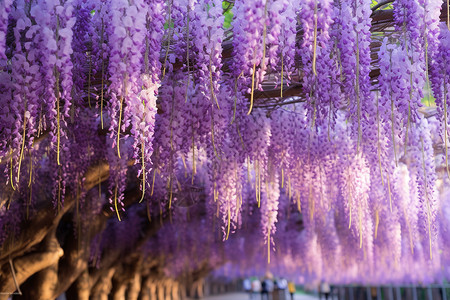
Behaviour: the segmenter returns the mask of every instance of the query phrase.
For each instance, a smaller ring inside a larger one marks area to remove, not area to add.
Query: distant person
[[[261,300],[265,299],[269,300],[269,288],[268,279],[264,279],[261,284]]]
[[[268,295],[269,299],[273,298],[270,296],[273,295],[274,291],[274,280],[273,282],[272,278],[268,278],[266,279],[265,280],[266,284],[268,293],[269,297]]]
[[[372,300],[376,300],[377,298],[377,288],[375,287],[371,287],[371,298]]]
[[[291,298],[291,300],[294,300],[294,295],[296,291],[296,287],[294,283],[295,282],[289,281],[288,284],[288,288]]]
[[[245,278],[243,281],[243,288],[245,292],[249,294],[249,298],[252,299],[252,287],[251,282],[249,278]]]
[[[261,289],[261,284],[260,280],[256,278],[256,279],[253,280],[251,284],[252,294],[251,292],[251,297],[253,300],[253,296],[259,293],[260,293]]]
[[[279,283],[276,278],[275,280],[274,278],[273,283],[273,285],[272,300],[278,300],[280,299],[279,294],[280,289],[279,288]]]
[[[322,299],[322,295],[324,295],[326,300],[328,300],[331,290],[329,284],[323,281],[320,284],[320,299]]]
[[[266,281],[268,290],[269,292],[273,292],[274,288],[274,281],[272,279],[268,278],[264,281]]]
[[[279,281],[278,282],[278,287],[280,291],[280,292],[283,296],[283,300],[284,299],[287,287],[288,287],[288,283],[286,279],[282,277],[281,277]]]

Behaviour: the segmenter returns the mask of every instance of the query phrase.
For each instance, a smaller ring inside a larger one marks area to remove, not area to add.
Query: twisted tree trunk
[[[142,285],[141,274],[137,272],[136,272],[133,278],[129,284],[127,294],[127,300],[137,300],[139,295],[140,290]]]
[[[63,251],[61,248],[40,252],[33,252],[11,261],[14,269],[17,284],[21,285],[33,274],[57,263],[61,256],[63,256]],[[4,294],[0,295],[1,300],[7,299],[9,293],[13,293],[16,289],[16,288],[13,276],[9,264],[2,266],[0,277],[0,289]]]
[[[51,231],[47,235],[42,243],[42,247],[47,251],[53,253],[60,253],[61,256],[56,255],[53,259],[53,263],[49,265],[45,268],[38,272],[27,281],[24,285],[23,290],[23,295],[18,299],[33,299],[50,300],[54,299],[55,292],[58,282],[58,264],[59,260],[63,253],[59,243],[56,237],[56,227],[53,227]]]
[[[114,267],[109,269],[106,273],[95,285],[92,290],[92,299],[95,300],[108,300],[108,295],[110,294],[112,286],[112,278],[116,270]]]

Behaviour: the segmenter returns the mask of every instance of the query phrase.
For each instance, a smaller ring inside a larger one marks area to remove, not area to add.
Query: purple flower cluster
[[[367,0],[261,0],[233,2],[233,28],[224,30],[223,0],[164,0],[35,0],[2,1],[0,7],[0,159],[5,166],[1,179],[10,186],[0,189],[0,199],[15,189],[9,212],[2,201],[0,211],[0,243],[4,238],[4,229],[17,228],[21,218],[39,202],[50,197],[59,208],[68,192],[78,197],[82,208],[97,214],[107,198],[118,220],[109,220],[104,241],[93,241],[91,257],[101,257],[101,252],[114,245],[124,251],[131,251],[140,231],[128,236],[124,226],[140,227],[140,210],[146,208],[150,217],[170,218],[172,222],[150,238],[143,251],[156,255],[168,254],[164,259],[166,276],[181,276],[184,272],[231,262],[218,272],[263,273],[267,267],[254,263],[267,258],[282,271],[303,281],[325,279],[348,284],[357,280],[382,283],[448,280],[449,253],[439,251],[449,245],[448,181],[441,164],[448,161],[450,85],[450,32],[444,24],[439,25],[440,0],[394,1],[394,34],[371,33],[371,2]],[[91,166],[107,161],[110,172],[108,183],[99,182],[98,190],[83,191],[84,175]],[[148,207],[133,205],[125,213],[125,191],[140,187]],[[430,92],[430,82],[438,114],[422,116],[423,95]],[[303,87],[301,93],[287,98],[282,89],[294,79]],[[283,88],[255,93],[266,84]],[[256,95],[264,97],[265,104],[256,101]],[[232,58],[225,56],[231,46]]]
[[[441,27],[439,39],[439,47],[433,58],[431,72],[430,71],[433,93],[438,113],[438,118],[440,122],[440,133],[441,137],[444,142],[446,167],[447,169],[447,173],[450,173],[448,169],[448,151],[450,131],[450,113],[449,109],[450,101],[450,32],[445,24],[441,24]]]
[[[266,8],[267,2],[262,0],[256,1],[239,1],[234,5],[233,10],[234,17],[233,28],[234,37],[233,40],[233,61],[231,67],[232,78],[240,78],[243,83],[242,89],[252,95],[250,107],[248,114],[252,111],[253,91],[262,87],[260,85],[263,80],[266,72],[267,66],[265,59],[265,50],[266,46],[265,41],[268,21]]]
[[[26,3],[18,3],[19,7],[12,12],[17,21],[14,33],[16,43],[15,47],[16,51],[12,59],[12,93],[13,97],[9,103],[9,107],[14,116],[15,121],[12,127],[12,140],[9,146],[14,153],[10,161],[11,167],[10,180],[12,186],[19,186],[21,168],[23,167],[22,162],[26,154],[25,150],[30,148],[33,142],[36,131],[36,120],[39,103],[39,99],[42,92],[40,84],[41,79],[39,69],[38,26],[32,26],[31,21],[20,6]],[[24,35],[25,39],[20,38]]]
[[[329,28],[332,21],[331,17],[332,11],[331,5],[332,1],[328,0],[316,1],[318,0],[307,0],[301,2],[301,9],[300,14],[302,23],[303,35],[303,42],[302,47],[306,48],[305,54],[311,62],[311,65],[314,75],[317,75],[316,64],[316,60],[318,56],[318,47],[325,48],[329,38]],[[305,64],[305,59],[303,56],[302,58]]]
[[[400,146],[404,144],[408,128],[412,118],[411,114],[417,115],[417,111],[411,111],[411,99],[407,89],[410,87],[410,79],[413,72],[413,66],[404,50],[404,48],[395,44],[390,44],[385,37],[379,53],[380,61],[380,85],[379,112],[380,123],[383,124],[383,128],[386,135],[390,134],[389,144],[391,153],[390,157],[394,157],[396,164],[400,153]]]
[[[14,1],[12,0],[4,0],[0,5],[0,60],[2,60],[6,59],[5,51],[6,47],[6,32],[7,30],[9,13],[11,12],[11,7]]]
[[[348,118],[351,119],[354,127],[354,133],[357,137],[357,146],[359,149],[363,139],[362,132],[364,126],[365,136],[370,142],[374,140],[374,127],[372,123],[364,124],[363,112],[372,115],[375,113],[372,97],[370,93],[370,80],[369,76],[370,68],[370,19],[371,11],[369,2],[364,0],[352,1],[345,0],[341,2],[339,9],[339,17],[340,33],[338,37],[338,46],[343,79],[342,86],[349,110]]]
[[[277,4],[282,6],[279,17],[278,18],[281,28],[279,35],[279,43],[278,47],[279,53],[279,61],[282,62],[278,64],[279,68],[281,64],[280,75],[280,83],[282,87],[284,77],[286,77],[288,84],[292,74],[294,73],[295,69],[295,60],[296,48],[295,48],[297,32],[297,18],[296,11],[300,1],[296,0],[294,1],[277,1]],[[270,67],[275,68],[275,65]]]

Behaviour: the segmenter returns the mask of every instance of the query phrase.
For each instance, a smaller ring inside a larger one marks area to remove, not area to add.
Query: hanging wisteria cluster
[[[124,192],[131,183],[142,192],[140,200],[150,216],[154,212],[175,221],[144,248],[150,253],[179,252],[167,258],[168,274],[178,275],[184,266],[201,262],[185,260],[190,254],[183,245],[198,242],[198,256],[209,258],[211,265],[231,261],[228,271],[244,274],[266,270],[254,268],[254,261],[267,260],[280,271],[303,280],[324,279],[335,282],[431,282],[449,278],[450,212],[449,178],[450,92],[450,27],[446,0],[391,0],[393,9],[372,11],[372,0],[237,0],[233,2],[214,0],[36,0],[3,0],[0,4],[0,157],[3,174],[2,193],[15,192],[8,202],[0,205],[0,244],[41,200],[44,192],[52,195],[55,208],[63,207],[65,194],[81,191],[84,173],[92,165],[108,162],[110,175],[104,191],[99,178],[99,197],[83,197],[82,201],[102,202],[105,194],[117,220],[112,226],[118,239],[132,238],[118,227],[135,225],[127,218],[120,224],[126,212]],[[376,12],[391,15],[389,24],[377,25]],[[230,28],[224,28],[224,14],[234,14]],[[216,242],[217,233],[224,244]],[[218,248],[204,249],[205,244]]]

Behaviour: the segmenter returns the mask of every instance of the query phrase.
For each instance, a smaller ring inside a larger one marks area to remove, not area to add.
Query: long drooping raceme
[[[7,31],[8,19],[11,9],[11,5],[12,5],[14,1],[12,0],[4,0],[0,5],[0,59],[4,60],[6,57],[5,53],[6,47],[6,35]]]
[[[447,174],[450,179],[450,173],[448,159],[449,153],[448,153],[450,131],[450,110],[449,112],[450,97],[450,30],[445,24],[441,24],[439,40],[439,47],[433,59],[430,75],[431,77],[432,86],[438,113],[438,117],[440,122],[440,134],[444,144],[445,153],[444,154]]]
[[[330,55],[333,45],[333,41],[330,41],[329,29],[332,22],[331,16],[332,12],[330,1],[320,1],[313,0],[309,1],[304,1],[301,5],[300,17],[302,22],[303,34],[303,40],[300,52],[304,71],[303,75],[304,89],[309,108],[313,127],[317,118],[321,121],[329,115],[325,112],[330,106],[323,102],[331,100],[328,94],[328,90],[332,85],[330,81],[336,77],[333,73],[337,71],[332,66],[334,58]]]
[[[296,40],[297,22],[297,17],[296,12],[299,2],[298,0],[294,1],[287,1],[287,4],[283,1],[278,1],[277,3],[281,2],[282,6],[279,18],[281,28],[278,40],[279,45],[278,46],[279,56],[278,67],[280,74],[280,97],[283,97],[283,84],[285,83],[289,84],[291,77],[294,73],[295,69]]]
[[[239,274],[264,273],[266,267],[259,262],[267,260],[280,271],[304,281],[320,279],[346,283],[360,281],[365,283],[428,282],[449,279],[450,255],[444,249],[450,245],[449,195],[450,91],[450,28],[443,20],[447,11],[440,0],[399,0],[375,6],[370,0],[254,0],[250,1],[192,0],[0,0],[0,162],[2,169],[0,193],[0,246],[19,231],[22,220],[33,217],[49,197],[56,209],[64,209],[64,199],[74,201],[78,224],[85,226],[91,216],[103,213],[118,219],[107,222],[107,229],[90,242],[93,265],[113,245],[121,251],[139,251],[160,257],[167,276],[183,276],[184,272],[226,264],[217,274]],[[128,230],[130,243],[137,246],[144,219],[172,222],[138,247],[124,246]]]
[[[10,103],[10,108],[15,116],[15,124],[11,126],[13,138],[9,149],[18,149],[11,158],[10,165],[9,179],[13,188],[19,185],[19,181],[26,177],[20,175],[22,167],[22,162],[25,155],[24,151],[32,145],[34,137],[36,133],[36,120],[39,103],[39,97],[42,92],[41,86],[37,84],[41,79],[39,68],[38,26],[31,27],[31,21],[22,8],[16,10],[18,19],[16,27],[14,29],[14,35],[16,38],[16,44],[15,46],[17,50],[12,59],[13,63],[11,83],[13,88],[12,92],[13,96]],[[27,40],[23,42],[19,41],[22,34],[29,36]],[[32,79],[30,83],[27,79],[27,77]],[[20,5],[26,5],[23,1]],[[28,52],[26,48],[28,45]]]
[[[253,104],[254,90],[259,88],[260,83],[261,83],[267,67],[265,60],[265,38],[267,34],[267,5],[269,1],[258,0],[258,1],[237,1],[233,7],[235,20],[234,24],[233,55],[233,61],[231,65],[232,76],[234,80],[243,82],[242,88],[246,91],[250,92],[250,107],[247,114],[251,113]]]

